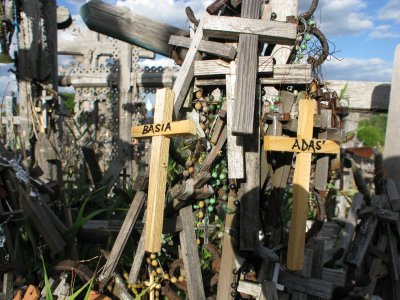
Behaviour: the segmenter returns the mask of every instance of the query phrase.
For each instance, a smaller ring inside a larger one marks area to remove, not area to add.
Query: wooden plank
[[[311,278],[306,278],[294,275],[283,270],[280,274],[278,281],[279,283],[284,285],[286,288],[305,293],[325,299],[331,299],[332,295],[333,287],[333,283],[319,279]]]
[[[312,80],[312,74],[311,65],[307,64],[305,65],[297,64],[295,65],[274,65],[274,69],[273,71],[274,75],[272,78],[268,77],[260,77],[259,83],[264,85],[283,84],[309,84]]]
[[[194,228],[194,219],[192,210],[192,206],[188,206],[181,209],[179,213],[182,222],[182,226],[183,230],[179,233],[181,245],[181,253],[186,272],[186,282],[188,287],[188,291],[187,295],[189,299],[198,299],[200,300],[205,299],[205,296],[198,252],[198,250]]]
[[[319,139],[296,138],[292,138],[281,136],[264,136],[264,149],[270,151],[284,151],[288,152],[309,153],[313,153],[338,154],[340,151],[340,145],[334,141]]]
[[[260,226],[259,214],[260,204],[260,164],[260,141],[259,118],[260,103],[258,100],[254,106],[254,113],[253,134],[244,136],[243,141],[243,146],[245,165],[245,181],[240,186],[240,230],[240,249],[242,250],[257,251],[259,247],[259,235],[258,237]],[[259,94],[261,94],[261,87],[258,85]]]
[[[233,60],[236,55],[236,48],[230,45],[218,42],[208,41],[202,40],[199,45],[198,51],[203,52],[214,55],[220,57]],[[169,44],[175,46],[185,48],[189,48],[192,41],[189,37],[185,37],[181,36],[171,35],[169,40]]]
[[[263,281],[261,284],[261,295],[260,300],[279,300],[275,282],[269,281]]]
[[[144,125],[140,126],[136,126],[131,128],[131,136],[134,138],[139,138],[159,136],[166,136],[164,137],[175,136],[186,135],[190,134],[192,135],[196,135],[197,131],[195,122],[190,120],[183,120],[181,121],[171,122],[157,123]]]
[[[396,187],[396,185],[393,179],[389,178],[387,178],[386,181],[386,192],[388,196],[392,210],[396,211],[400,211],[400,198],[398,194],[398,190]]]
[[[237,67],[235,91],[234,116],[232,131],[233,135],[249,135],[253,133],[254,113],[256,98],[255,100],[256,83],[258,64],[258,35],[242,33],[239,36],[237,62]],[[261,3],[257,0],[249,0],[242,3],[241,18],[237,20],[239,21],[245,18],[252,18],[248,20],[254,21],[259,18],[260,7]]]
[[[336,269],[322,268],[322,272],[321,279],[330,282],[332,282],[334,288],[339,287],[344,287],[346,283],[346,272],[342,269]]]
[[[357,193],[353,198],[352,202],[346,221],[346,225],[342,232],[339,243],[339,249],[343,249],[343,253],[342,257],[338,260],[337,264],[342,266],[345,259],[349,250],[357,224],[358,216],[357,218],[357,213],[361,207],[363,200],[363,196],[361,193]]]
[[[210,60],[196,61],[194,68],[194,75],[199,77],[204,76],[208,77],[214,75],[226,75],[230,74],[231,70],[230,68],[230,64],[222,60],[218,59],[219,60]],[[266,56],[259,56],[258,59],[258,63],[257,70],[258,76],[262,76],[259,74],[273,74],[273,69],[274,69],[272,57]]]
[[[140,239],[137,246],[136,251],[131,268],[128,279],[128,282],[132,284],[137,283],[140,270],[140,269],[142,265],[145,254],[145,240],[146,234],[145,236],[145,231],[144,228],[141,234]]]
[[[133,199],[127,214],[109,255],[102,271],[100,275],[100,281],[104,283],[104,284],[110,279],[113,274],[121,256],[125,248],[125,246],[130,236],[137,219],[140,213],[142,207],[145,201],[145,193],[140,191],[135,194],[134,200]]]
[[[360,227],[363,230],[358,231],[354,240],[351,247],[346,260],[348,263],[353,264],[358,267],[360,267],[372,238],[374,235],[376,228],[378,224],[378,219],[375,215],[365,219],[361,222]]]
[[[307,246],[308,248],[313,250],[312,265],[311,276],[309,277],[320,279],[322,274],[321,275],[323,264],[323,256],[325,248],[325,241],[317,238],[312,238],[309,242]]]
[[[215,75],[225,75],[230,73],[230,64],[222,60],[218,59],[219,60],[213,60],[195,61],[194,68],[194,76],[207,76],[207,77]]]
[[[207,36],[221,38],[236,37],[240,34],[254,34],[258,36],[260,42],[276,44],[278,43],[286,45],[292,45],[295,40],[297,32],[297,25],[288,23],[262,20],[255,20],[255,18],[247,17],[228,17],[207,15],[204,19],[204,31]],[[258,19],[259,10],[256,15]],[[242,5],[246,5],[245,1]]]
[[[173,91],[175,96],[174,101],[174,110],[175,116],[178,116],[179,111],[186,97],[188,90],[193,78],[194,72],[194,62],[196,58],[198,48],[203,37],[203,20],[201,20],[199,25],[197,28],[188,51],[186,55],[185,59],[180,69],[176,80],[173,87]]]
[[[225,223],[224,234],[222,244],[221,267],[220,267],[218,284],[217,293],[217,300],[222,300],[229,299],[231,292],[231,284],[233,281],[233,270],[235,266],[235,255],[232,243],[232,238],[230,234],[230,231],[233,225],[235,214],[229,214],[227,213],[225,217]],[[235,209],[234,203],[235,199],[235,196],[233,192],[230,192],[228,196],[227,209]]]
[[[158,252],[161,247],[161,239],[163,219],[164,214],[165,198],[167,178],[167,172],[169,149],[170,140],[168,137],[160,136],[152,137],[151,154],[151,160],[149,178],[149,186],[146,217],[146,237],[145,248],[147,252]],[[169,89],[162,89],[157,91],[155,108],[154,121],[156,123],[172,122],[173,92]]]
[[[102,177],[102,171],[101,173],[100,167],[96,158],[95,152],[93,148],[83,147],[81,148],[83,156],[89,171],[90,176],[94,185],[97,185],[101,183]]]
[[[329,157],[325,155],[317,159],[316,167],[315,182],[315,188],[321,192],[325,192],[328,181],[329,165]],[[333,111],[329,110],[321,110],[320,115],[321,127],[324,128],[330,127],[328,123],[330,122],[330,117]],[[324,140],[328,139],[328,134],[326,129],[318,134],[318,138]]]
[[[311,153],[302,153],[297,153],[296,161],[296,165],[293,180],[293,205],[288,248],[288,258],[287,265],[290,270],[300,270],[303,268],[305,233],[306,226],[309,190],[311,166]],[[308,139],[312,138],[313,128],[313,116],[316,103],[315,100],[300,100],[299,106],[298,132],[297,137],[301,139]]]
[[[269,2],[270,10],[276,14],[276,21],[286,22],[288,16],[298,16],[297,9],[299,0],[270,0]],[[281,47],[284,46],[279,44],[274,47],[273,51],[275,60],[278,65],[286,64],[289,58],[291,51],[293,47],[289,46],[290,47]]]
[[[389,244],[390,264],[390,269],[392,276],[392,280],[396,281],[399,280],[399,265],[398,252],[397,245],[398,240],[396,236],[394,234],[391,228],[390,224],[385,224],[386,228],[386,232],[388,236],[389,240]]]
[[[241,280],[240,280],[238,285],[237,290],[240,293],[244,293],[252,296],[256,298],[258,300],[261,294],[261,287],[258,283]]]
[[[228,178],[235,179],[240,179],[244,178],[244,164],[243,141],[243,137],[239,136],[234,136],[232,133],[232,129],[233,123],[235,94],[236,76],[236,63],[232,61],[230,64],[230,74],[226,76],[226,88],[227,114],[227,149],[228,171]]]
[[[400,45],[398,45],[395,50],[394,59],[392,79],[390,99],[388,116],[386,133],[383,164],[386,177],[393,179],[396,186],[397,191],[400,191],[400,174],[398,171],[400,168],[400,121],[398,117],[400,113]]]
[[[378,257],[374,257],[372,261],[369,271],[369,275],[371,280],[371,282],[364,290],[365,295],[369,298],[373,295],[379,275],[380,272],[382,267],[382,259]],[[385,252],[388,243],[388,239],[386,235],[380,235],[377,246],[377,249],[382,252]]]
[[[101,1],[90,1],[81,6],[81,15],[83,20],[89,29],[106,35],[141,47],[166,56],[169,56],[171,48],[168,44],[169,37],[172,35],[188,35],[188,32],[176,27],[161,23],[137,14],[122,7],[117,7]]]

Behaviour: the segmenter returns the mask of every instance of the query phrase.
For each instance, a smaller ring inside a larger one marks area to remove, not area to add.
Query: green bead
[[[270,110],[275,110],[275,106],[273,105],[271,105],[270,108]]]
[[[308,22],[308,25],[312,27],[313,26],[317,23],[313,20],[311,18]]]
[[[222,180],[224,180],[226,178],[226,174],[224,173],[220,173],[219,175],[219,179]]]
[[[223,166],[227,166],[227,161],[225,160],[221,160],[221,165]]]
[[[221,95],[219,98],[220,103],[221,102],[225,100],[224,99]]]
[[[208,209],[209,212],[211,212],[215,209],[214,208],[213,206],[209,206]]]
[[[223,190],[226,192],[227,192],[229,188],[228,187],[227,185],[224,185],[220,188]]]
[[[304,57],[302,53],[298,53],[297,55],[298,59],[302,59]]]
[[[197,205],[193,205],[194,210],[195,209],[199,209],[199,206]]]
[[[219,105],[216,106],[218,110],[221,109],[221,105],[217,104]]]
[[[218,187],[221,183],[221,182],[218,178],[215,182]]]
[[[210,121],[213,121],[215,119],[215,115],[213,114],[209,114],[208,117]]]
[[[209,204],[215,204],[216,200],[214,197],[209,199]]]
[[[311,35],[307,33],[304,35],[305,42],[306,41],[310,41],[311,39]]]
[[[213,173],[212,171],[212,176],[211,174],[212,178],[218,178],[218,173],[214,171]]]
[[[226,201],[228,199],[228,195],[227,194],[223,194],[221,198],[222,200]]]
[[[228,204],[224,203],[220,206],[225,210],[227,210],[227,205]]]
[[[210,201],[210,199],[205,199],[204,201],[206,205],[208,205]]]
[[[300,47],[300,49],[304,51],[305,50],[307,49],[307,45],[306,44],[302,44]]]
[[[209,95],[209,100],[210,102],[214,101],[214,96],[213,95]]]
[[[214,111],[216,107],[214,104],[211,104],[209,107],[210,111]]]
[[[277,101],[280,101],[281,99],[282,98],[278,95],[274,97],[276,98],[273,100]]]

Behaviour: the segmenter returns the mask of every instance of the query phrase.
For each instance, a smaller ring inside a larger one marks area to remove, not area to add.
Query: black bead
[[[234,203],[234,204],[237,208],[238,206],[239,208],[240,202],[239,200],[235,200]]]
[[[238,271],[235,267],[232,272],[235,276],[236,275],[238,274]]]
[[[234,282],[231,283],[231,288],[236,289],[237,288],[237,284]]]
[[[236,191],[237,190],[237,186],[233,183],[229,185],[229,189],[233,191]]]
[[[232,291],[231,294],[231,295],[234,299],[237,295],[237,292],[236,291]]]

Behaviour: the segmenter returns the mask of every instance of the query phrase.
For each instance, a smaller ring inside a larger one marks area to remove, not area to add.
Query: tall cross
[[[168,162],[170,138],[183,135],[196,135],[196,126],[195,122],[188,120],[172,122],[173,101],[174,97],[172,90],[167,88],[157,90],[154,118],[154,124],[132,127],[131,132],[132,138],[139,138],[152,137],[148,195],[145,232],[145,251],[152,253],[160,251],[161,247],[161,240],[164,212]]]
[[[299,103],[299,114],[298,121],[297,138],[293,138],[280,136],[264,136],[264,149],[268,151],[276,151],[297,152],[295,169],[293,181],[293,205],[290,230],[288,250],[287,267],[291,270],[302,270],[304,259],[305,231],[306,226],[311,166],[311,155],[317,153],[334,154],[339,153],[340,147],[336,142],[322,139],[313,139],[313,131],[314,113],[316,106],[316,101],[303,99]]]

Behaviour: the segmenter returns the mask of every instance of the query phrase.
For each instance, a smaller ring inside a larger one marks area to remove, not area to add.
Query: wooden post
[[[312,153],[338,153],[340,149],[339,145],[335,142],[327,140],[313,139],[313,127],[314,113],[316,106],[316,100],[300,100],[299,105],[299,112],[297,138],[291,138],[279,136],[264,136],[264,149],[270,151],[277,151],[298,152],[296,159],[296,164],[293,182],[293,206],[289,240],[288,257],[288,268],[292,270],[301,270],[303,267],[304,254],[305,232],[309,194],[310,175],[311,167],[311,157]]]
[[[400,191],[400,175],[399,171],[400,167],[400,118],[399,120],[400,111],[400,45],[398,45],[395,52],[394,59],[393,71],[391,88],[389,108],[387,124],[384,154],[384,170],[386,174],[386,177],[393,179],[396,184],[397,190]]]
[[[131,131],[131,135],[135,138],[152,137],[151,156],[148,197],[145,230],[146,228],[145,250],[151,253],[158,252],[161,248],[161,240],[164,212],[168,161],[170,137],[178,135],[196,134],[196,124],[192,121],[186,121],[172,122],[173,98],[173,93],[170,88],[157,90],[154,120],[155,124],[132,127]]]
[[[238,62],[236,79],[235,94],[236,98],[234,104],[234,120],[232,131],[235,134],[253,134],[254,107],[256,101],[255,97],[257,69],[258,47],[258,36],[254,34],[239,34],[238,53]],[[246,18],[259,19],[260,6],[261,4],[259,0],[248,0],[242,2],[241,17]]]

